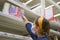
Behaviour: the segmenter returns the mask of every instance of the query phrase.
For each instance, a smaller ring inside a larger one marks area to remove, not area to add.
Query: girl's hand
[[[23,19],[26,24],[28,21],[28,19],[24,16],[22,16]]]

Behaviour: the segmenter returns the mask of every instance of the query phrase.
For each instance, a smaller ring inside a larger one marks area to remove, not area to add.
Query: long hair
[[[50,27],[49,21],[43,17],[38,17],[35,22],[36,26],[37,26],[41,29],[38,31],[41,31],[40,34],[45,35],[49,35],[49,31]],[[40,22],[41,22],[41,23],[40,24]]]

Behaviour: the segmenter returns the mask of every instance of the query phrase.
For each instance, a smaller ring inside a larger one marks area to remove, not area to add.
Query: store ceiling
[[[26,5],[29,7],[31,7],[41,2],[39,1],[41,0],[33,0],[28,4]],[[55,6],[54,9],[54,14],[60,13],[60,12]],[[20,2],[25,3],[30,0],[19,0]],[[51,4],[50,3],[46,1],[46,7],[50,6]],[[0,4],[2,4],[7,0],[0,0]],[[57,3],[58,2],[60,2],[60,0],[52,0]]]
[[[41,0],[33,0],[28,4],[27,5],[31,7],[41,2],[39,1]],[[19,0],[20,2],[25,3],[30,0]],[[46,1],[46,7],[50,5],[51,4]],[[7,0],[0,0],[0,3],[3,3]],[[54,0],[52,1],[59,2],[60,0]]]
[[[27,6],[31,7],[41,2],[39,1],[41,0],[35,0],[31,1],[28,5],[27,3]],[[54,9],[54,15],[60,13],[60,10],[57,10],[59,9],[54,6],[53,9],[54,7],[53,11]],[[45,4],[46,2],[46,7],[51,6],[49,5],[53,5],[52,4],[46,1]],[[24,3],[30,0],[20,0],[20,2]],[[57,3],[58,2],[60,2],[60,0],[52,0]]]
[[[30,7],[35,5],[41,2],[39,1],[41,0],[32,0],[28,5],[29,7],[30,5]],[[23,3],[24,3],[30,0],[18,0]],[[55,2],[59,2],[60,0],[52,0]],[[50,3],[47,2],[45,3],[50,5]],[[46,6],[48,6],[47,4]]]

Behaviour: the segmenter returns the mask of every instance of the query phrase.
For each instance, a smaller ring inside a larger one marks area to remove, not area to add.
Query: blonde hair
[[[43,17],[40,17],[38,20],[38,25],[40,26],[38,26],[41,32],[42,31],[43,31],[42,25],[43,21]]]

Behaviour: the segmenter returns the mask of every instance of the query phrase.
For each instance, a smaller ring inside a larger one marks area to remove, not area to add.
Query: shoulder
[[[28,22],[24,25],[27,26],[28,26],[32,27],[33,25],[33,23],[32,22]]]

